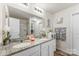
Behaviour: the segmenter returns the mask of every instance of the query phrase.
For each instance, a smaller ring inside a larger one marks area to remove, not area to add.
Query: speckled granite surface
[[[37,39],[36,41],[32,42],[25,41],[21,43],[19,42],[20,43],[17,42],[11,43],[5,46],[0,47],[0,56],[4,56],[9,55],[13,53],[15,53],[21,50],[26,49],[30,47],[32,47],[36,45],[41,44],[45,42],[50,40],[51,39],[43,38],[41,39]],[[27,44],[28,43],[30,44]]]

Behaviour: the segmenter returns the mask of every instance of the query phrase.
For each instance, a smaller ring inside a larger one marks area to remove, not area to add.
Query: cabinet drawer
[[[13,55],[11,56],[31,56],[37,52],[40,56],[40,45],[38,46],[36,46],[25,50],[20,52]]]

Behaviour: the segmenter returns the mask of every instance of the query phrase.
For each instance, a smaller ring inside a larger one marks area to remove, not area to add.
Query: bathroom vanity
[[[12,43],[8,45],[2,47],[3,49],[0,48],[0,52],[1,54],[0,55],[5,56],[53,56],[54,54],[55,49],[56,51],[56,40],[55,39],[51,39],[44,38],[40,39],[35,40],[37,41],[31,42],[24,42],[26,41],[18,43],[13,43],[12,45]]]
[[[36,42],[32,44],[27,45],[30,47],[27,47],[26,45],[25,49],[23,49],[21,48],[23,50],[19,50],[13,53],[12,53],[8,55],[15,56],[53,56],[54,54],[55,48],[56,50],[55,44],[55,40],[51,40],[45,39],[47,40],[39,40]],[[20,48],[19,48],[19,49],[20,49]]]

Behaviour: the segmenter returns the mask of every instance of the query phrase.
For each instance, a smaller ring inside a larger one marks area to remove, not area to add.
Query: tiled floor
[[[55,56],[69,56],[67,54],[62,51],[58,50],[57,49],[54,53]]]
[[[54,52],[54,56],[78,56],[74,54],[72,55],[71,55],[59,50],[57,50]]]

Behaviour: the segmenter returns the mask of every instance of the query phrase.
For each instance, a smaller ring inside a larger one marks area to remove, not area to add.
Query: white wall
[[[5,8],[4,4],[0,4],[0,44],[4,43],[3,42],[3,37],[2,32],[5,26],[4,25],[6,24],[5,19]]]
[[[54,17],[55,15],[54,19],[53,23],[54,21],[54,26],[53,24],[54,28],[61,27],[66,27],[67,29],[67,36],[66,34],[67,38],[66,39],[68,40],[64,41],[57,41],[57,48],[66,52],[70,52],[70,51],[72,48],[72,41],[70,35],[70,23],[71,15],[70,10],[64,10],[60,12],[55,14]],[[61,24],[57,24],[57,20],[61,18],[62,16],[63,18],[63,23]]]
[[[3,7],[0,3],[0,45],[2,42],[2,19],[3,19],[2,17],[3,13],[2,15],[3,8],[2,10]]]
[[[67,29],[66,41],[57,41],[57,49],[59,49],[63,51],[71,54],[72,52],[73,47],[73,43],[71,42],[73,42],[72,38],[73,39],[72,35],[73,33],[72,29],[73,31],[72,27],[72,23],[73,25],[72,20],[73,22],[72,18],[72,14],[77,13],[75,12],[79,12],[79,4],[76,5],[71,7],[63,10],[54,14],[53,15],[53,28],[55,29],[57,27],[66,27]],[[57,20],[61,18],[62,16],[63,18],[63,23],[59,24],[57,24]],[[75,42],[76,46],[77,45],[79,45],[79,44],[77,44],[76,45],[76,41]]]

